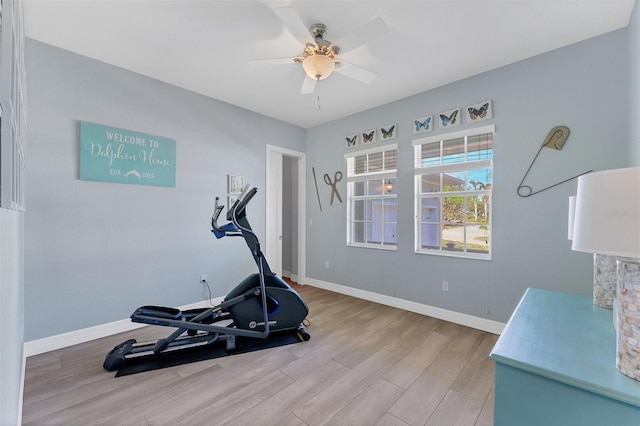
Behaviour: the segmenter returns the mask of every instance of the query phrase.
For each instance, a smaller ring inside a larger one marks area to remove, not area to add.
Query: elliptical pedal
[[[135,339],[130,339],[116,346],[106,355],[105,360],[103,364],[103,368],[109,371],[114,371],[119,369],[123,367],[125,363],[126,358],[125,357],[130,351],[132,346],[137,342]]]

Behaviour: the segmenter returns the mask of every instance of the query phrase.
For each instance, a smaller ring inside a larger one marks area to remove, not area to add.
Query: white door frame
[[[306,153],[266,144],[266,183],[265,212],[269,211],[268,206],[272,203],[276,203],[268,189],[275,185],[277,185],[282,193],[282,182],[274,182],[274,174],[273,165],[270,160],[272,154],[280,154],[280,156],[288,156],[298,159],[298,192],[297,196],[298,202],[298,221],[297,225],[298,229],[297,253],[298,265],[298,284],[305,284],[306,278]],[[274,224],[267,223],[272,220],[282,221],[281,212],[277,218],[271,219],[269,215],[265,215],[266,247],[271,247],[276,244],[276,241],[279,237],[276,231],[279,227]]]

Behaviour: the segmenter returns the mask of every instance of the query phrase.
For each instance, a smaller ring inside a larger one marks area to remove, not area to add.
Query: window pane
[[[478,222],[480,218],[481,211],[479,207],[481,207],[481,196],[478,195],[474,196],[470,196],[466,197],[466,215],[467,223],[472,222]]]
[[[469,189],[480,190],[486,190],[491,189],[492,179],[492,168],[484,168],[482,169],[473,169],[468,171]]]
[[[465,190],[465,171],[460,171],[458,172],[451,172],[442,174],[442,178],[443,192],[452,191],[461,191]]]
[[[490,249],[489,232],[488,226],[485,224],[472,224],[467,226],[467,251],[471,252],[480,253],[489,253]]]
[[[365,219],[369,221],[375,220],[376,215],[379,219],[380,217],[380,207],[378,204],[377,209],[375,205],[376,201],[379,205],[379,200],[366,200],[366,215]],[[377,210],[377,215],[376,212],[376,208]]]
[[[468,152],[467,157],[468,161],[472,161],[479,160],[488,159],[492,158],[492,150],[493,134],[491,133],[484,134],[467,137],[467,150]]]
[[[481,207],[481,212],[479,221],[481,221],[485,223],[488,223],[490,219],[491,207],[491,196],[488,194],[486,194],[481,197],[480,209]]]
[[[384,226],[384,237],[383,244],[388,245],[395,245],[397,244],[396,237],[396,224],[394,223],[385,223]]]
[[[450,196],[448,197],[442,197],[443,202],[442,207],[442,223],[463,223],[464,219],[464,196]]]
[[[354,196],[362,196],[366,195],[365,190],[365,182],[355,182],[354,184],[353,182],[354,188]]]
[[[442,160],[443,164],[463,162],[465,161],[464,156],[464,138],[457,138],[455,139],[443,141],[443,156]]]
[[[421,218],[421,222],[439,222],[440,218],[439,209],[439,198],[421,198],[421,212],[420,216]]]
[[[383,200],[384,212],[384,219],[383,217],[384,222],[397,222],[397,198],[388,198]]]
[[[357,221],[361,221],[365,220],[365,205],[364,200],[357,200],[353,202],[353,220]]]
[[[360,156],[356,156],[354,160],[354,174],[356,175],[366,173],[367,156],[366,155],[362,155]]]
[[[375,153],[369,154],[369,157],[368,172],[375,172],[382,171],[383,169],[383,152],[379,152]]]
[[[397,169],[397,150],[393,150],[389,151],[385,151],[384,154],[384,169],[387,170],[393,170]]]
[[[382,235],[381,234],[381,228],[379,223],[366,222],[367,238],[367,243],[380,243]]]
[[[381,180],[371,180],[369,181],[368,182],[368,189],[369,187],[368,195],[381,195],[383,192],[383,181]]]
[[[438,233],[440,226],[439,224],[421,224],[420,245],[421,248],[426,248],[435,249],[439,248],[439,237]]]
[[[443,227],[442,236],[442,242],[441,246],[443,250],[452,251],[463,251],[464,249],[465,233],[464,235],[465,227],[462,225],[447,224]]]
[[[365,241],[365,226],[364,222],[356,222],[354,223],[353,224],[353,242],[362,243],[366,242]]]
[[[421,145],[421,166],[425,166],[440,165],[440,141]]]
[[[421,193],[436,192],[440,192],[440,178],[441,174],[439,173],[434,174],[422,175],[421,180]]]
[[[387,194],[397,194],[397,184],[396,179],[388,179],[384,181],[384,193]]]

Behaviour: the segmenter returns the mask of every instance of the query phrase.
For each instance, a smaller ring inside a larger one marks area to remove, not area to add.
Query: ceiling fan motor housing
[[[319,23],[315,24],[314,24],[310,27],[310,31],[314,39],[323,38],[327,31],[327,29],[326,25]]]

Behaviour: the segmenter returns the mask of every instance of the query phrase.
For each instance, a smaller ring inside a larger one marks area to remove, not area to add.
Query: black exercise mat
[[[236,350],[231,352],[226,352],[226,342],[221,340],[209,345],[203,347],[163,353],[151,357],[138,359],[127,359],[124,367],[118,370],[115,377],[124,376],[141,372],[180,365],[188,363],[238,354],[302,342],[296,330],[284,332],[272,333],[265,339],[254,339],[240,336],[236,337]]]

